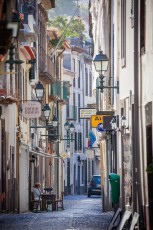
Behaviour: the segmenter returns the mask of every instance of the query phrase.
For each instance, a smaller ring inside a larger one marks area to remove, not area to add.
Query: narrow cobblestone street
[[[67,230],[71,229],[78,230],[106,230],[109,222],[113,214],[113,212],[106,213],[102,213],[101,202],[101,197],[97,196],[92,196],[94,197],[88,198],[83,195],[76,196],[66,196],[64,199],[64,209],[62,212],[61,210],[53,212],[49,211],[50,212],[41,212],[35,213],[31,212],[22,214],[0,214],[0,229],[5,230],[5,229],[10,230],[35,230],[33,229],[42,230]]]

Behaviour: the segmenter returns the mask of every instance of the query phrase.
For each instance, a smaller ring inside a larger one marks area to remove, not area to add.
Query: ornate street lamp
[[[39,82],[38,82],[35,89],[36,97],[39,99],[37,100],[42,100],[44,93],[44,89],[43,85]]]
[[[53,127],[57,127],[58,125],[58,120],[56,116],[54,114],[53,116],[52,123]]]
[[[15,60],[17,59],[14,59],[14,54],[15,54],[14,50],[15,46],[13,44],[10,48],[9,53],[9,59],[4,63],[9,64],[9,68],[11,73],[14,68],[14,64],[18,64],[19,65],[24,63],[25,62],[19,59]]]
[[[104,86],[104,80],[105,76],[103,76],[102,72],[106,72],[108,69],[108,65],[109,61],[108,57],[104,54],[103,53],[101,50],[100,53],[97,55],[95,57],[93,61],[94,62],[95,70],[99,73],[99,77],[100,81],[99,80],[100,85],[96,87],[99,89],[101,89],[102,94],[103,93],[103,89],[108,88],[113,88],[118,90],[117,93],[119,93],[119,81],[117,81],[117,86]]]
[[[45,120],[46,118],[46,123],[48,123],[51,111],[51,110],[48,104],[47,104],[43,107],[42,111],[44,112]]]
[[[126,129],[128,129],[127,122],[127,120],[125,116],[123,115],[121,118],[121,127],[122,127]]]
[[[117,128],[117,124],[116,117],[113,117],[112,121],[111,119],[111,126],[112,130],[116,130]]]
[[[107,71],[108,67],[109,60],[107,56],[104,54],[103,53],[101,50],[100,53],[97,55],[95,57],[93,61],[94,63],[95,69],[100,75],[102,72],[103,71]]]
[[[67,121],[64,125],[65,130],[68,131],[70,126],[69,122]]]
[[[71,135],[72,134],[73,134],[75,130],[75,127],[73,123],[71,123],[69,127]]]

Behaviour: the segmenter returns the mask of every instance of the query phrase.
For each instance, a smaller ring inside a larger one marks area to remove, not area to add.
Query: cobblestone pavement
[[[114,212],[102,213],[101,197],[97,196],[92,196],[91,198],[87,198],[87,196],[83,195],[78,195],[74,196],[65,196],[64,201],[64,210],[41,212],[36,213],[30,212],[22,214],[0,214],[0,230],[39,230],[106,230],[110,220]]]

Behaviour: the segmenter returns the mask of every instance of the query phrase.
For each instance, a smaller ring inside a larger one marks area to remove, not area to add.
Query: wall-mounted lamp
[[[53,114],[52,125],[55,127],[59,126],[58,125],[58,120],[56,116],[54,115]]]
[[[94,63],[95,69],[101,76],[102,74],[103,71],[107,71],[108,67],[109,60],[107,56],[104,54],[103,53],[101,50],[100,53],[97,55],[95,57],[93,61]]]
[[[9,55],[9,60],[8,60],[4,63],[9,64],[9,68],[11,73],[14,68],[13,65],[14,67],[14,63],[15,64],[19,65],[24,63],[25,62],[19,59],[17,60],[14,59],[14,54],[15,54],[14,50],[15,46],[13,44],[10,48]]]
[[[119,131],[120,131],[119,126],[119,115],[116,115],[115,117],[114,115],[110,123],[111,125],[112,130]]]
[[[73,135],[75,130],[75,127],[73,123],[70,124],[67,120],[66,123],[65,122],[64,127],[67,133],[67,138],[65,139],[60,139],[63,140],[67,140],[67,147],[70,147],[70,142],[69,142],[71,139],[71,142],[76,139],[73,139]]]
[[[123,115],[121,118],[121,127],[125,129],[128,129],[127,122],[127,120],[125,116]]]
[[[110,123],[111,125],[112,130],[116,130],[117,129],[117,125],[116,116],[114,116]]]
[[[35,89],[36,97],[39,99],[37,100],[42,100],[44,93],[44,89],[43,85],[39,82],[38,82]]]
[[[50,107],[47,103],[43,108],[42,110],[44,113],[45,118],[46,120],[47,125],[48,123],[51,111]]]
[[[103,72],[107,71],[108,67],[109,60],[107,56],[104,54],[103,53],[101,50],[100,53],[97,55],[95,57],[93,61],[94,63],[95,69],[99,74],[99,84],[101,85],[97,86],[97,88],[102,90],[101,91],[103,94],[103,89],[108,88],[112,88],[117,89],[117,93],[119,93],[119,81],[117,81],[117,86],[105,86],[104,84],[104,80],[105,76],[103,76],[102,72]]]

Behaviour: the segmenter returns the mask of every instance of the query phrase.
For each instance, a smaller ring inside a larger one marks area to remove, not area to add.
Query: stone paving
[[[84,195],[77,195],[75,196],[65,196],[64,201],[64,210],[44,212],[40,212],[36,213],[30,212],[22,214],[0,214],[0,230],[39,230],[107,230],[107,227],[114,212],[102,213],[101,196],[93,196],[90,198]]]

